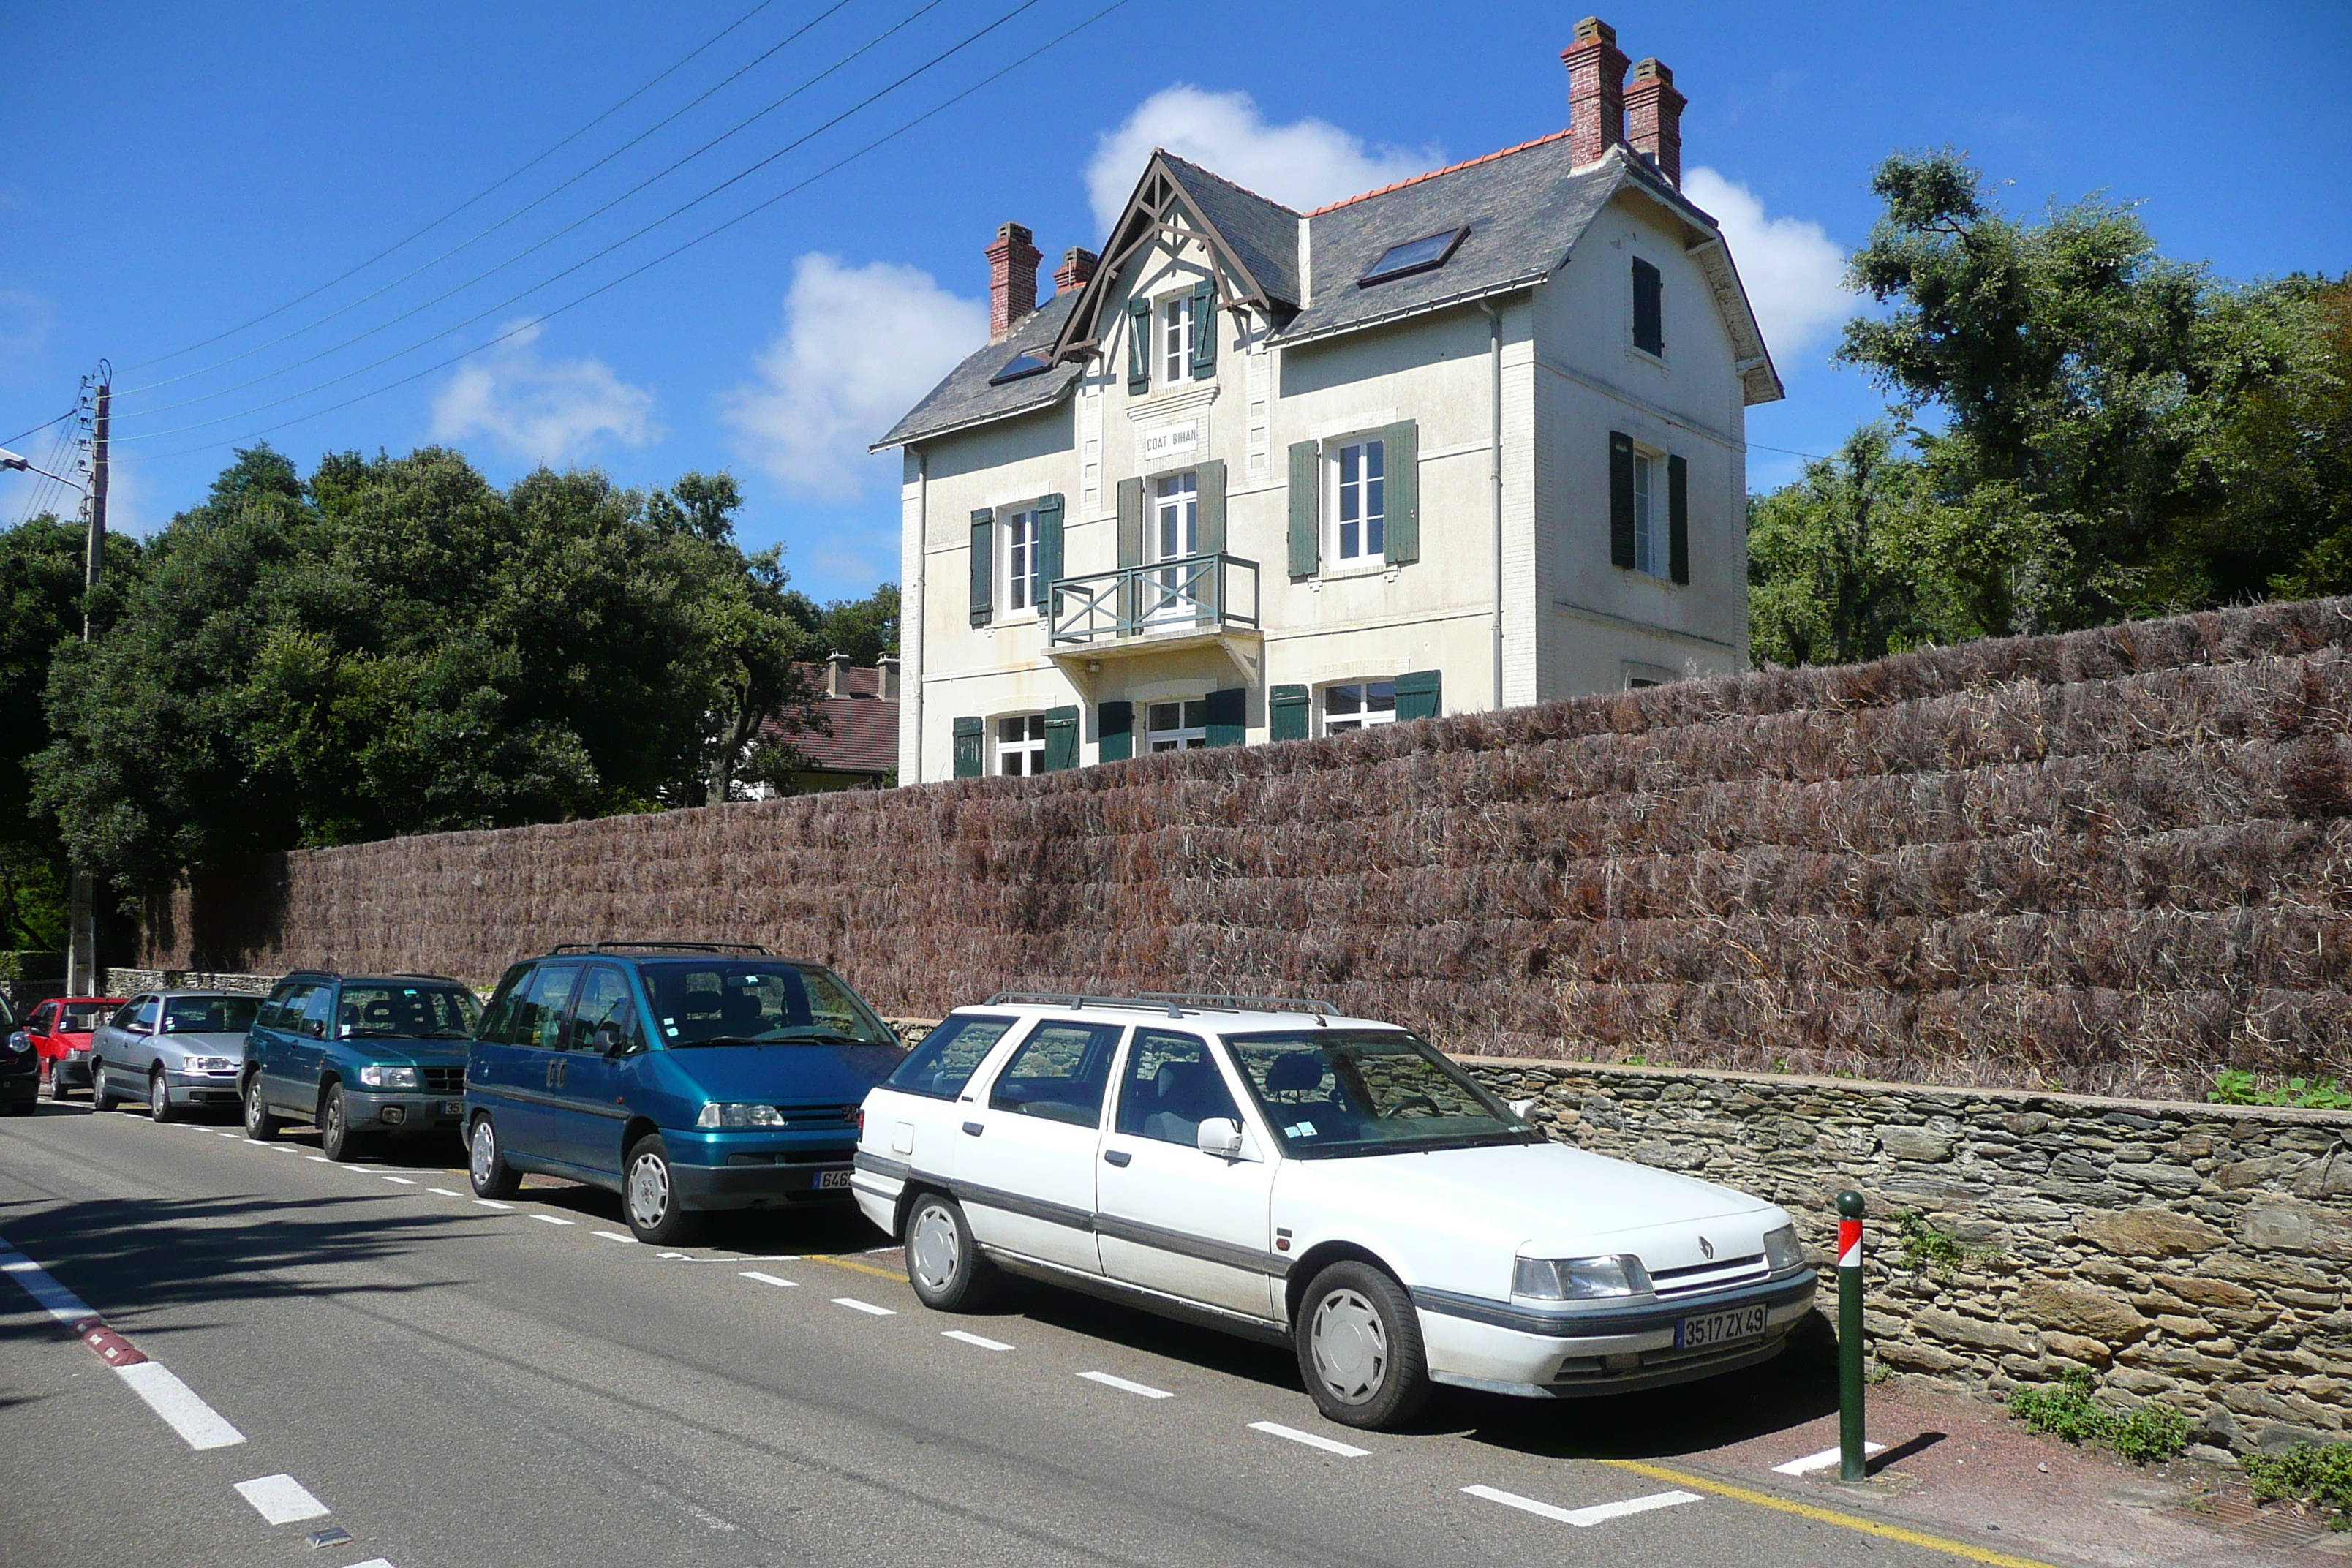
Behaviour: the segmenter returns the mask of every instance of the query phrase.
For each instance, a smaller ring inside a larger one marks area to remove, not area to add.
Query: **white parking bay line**
[[[97,1316],[88,1305],[26,1257],[0,1242],[0,1268],[27,1292],[55,1321],[70,1326]]]
[[[391,1175],[386,1175],[382,1179],[394,1184],[413,1186],[418,1185],[416,1182],[404,1177]]]
[[[607,1230],[597,1230],[591,1233],[596,1237],[609,1241],[635,1245],[635,1237],[629,1235]]]
[[[242,1434],[158,1362],[151,1361],[119,1366],[113,1369],[143,1400],[194,1449],[204,1450],[237,1445],[247,1441]]]
[[[1174,1397],[1171,1392],[1159,1389],[1098,1371],[1088,1371],[1077,1374],[1082,1378],[1143,1397],[1157,1399]]]
[[[1842,1458],[1842,1447],[1832,1447],[1814,1454],[1771,1467],[1774,1473],[1795,1477],[1827,1468]],[[1885,1451],[1885,1445],[1865,1442],[1864,1447],[1865,1457],[1875,1455]]]
[[[1696,1494],[1675,1490],[1575,1510],[1568,1510],[1482,1485],[1463,1488],[1465,1493],[1579,1528],[1589,1528],[1612,1520],[1703,1500]]]
[[[798,1288],[798,1282],[761,1271],[740,1271],[740,1277],[774,1287],[784,1288]]]
[[[395,1568],[388,1559],[377,1558],[351,1565],[351,1568]]]
[[[244,1138],[244,1133],[240,1131],[220,1131],[215,1134],[223,1138]]]
[[[473,1200],[478,1205],[499,1211],[510,1211],[514,1205],[509,1204],[486,1199],[477,1198]]]
[[[308,1156],[308,1159],[314,1163],[332,1163],[327,1156],[314,1154]]]
[[[1014,1348],[1008,1343],[982,1336],[966,1331],[954,1330],[943,1331],[942,1336],[992,1352],[1010,1352]]]
[[[437,1187],[429,1187],[427,1190],[435,1194],[457,1198],[465,1195],[454,1190]]]
[[[1348,1458],[1368,1457],[1370,1451],[1318,1435],[1296,1429],[1269,1421],[1251,1422],[1251,1429]]]
[[[290,1475],[278,1474],[236,1483],[235,1488],[271,1525],[283,1524],[328,1515],[329,1509]]]
[[[876,1316],[898,1315],[895,1310],[863,1301],[854,1298],[843,1297],[832,1299],[835,1303],[857,1311]]]
[[[562,1226],[568,1226],[574,1224],[573,1220],[543,1214],[533,1214],[530,1217],[540,1222]]]

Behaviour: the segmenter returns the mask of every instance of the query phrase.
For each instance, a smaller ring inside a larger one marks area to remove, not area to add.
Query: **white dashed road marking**
[[[1348,1458],[1367,1457],[1370,1451],[1312,1433],[1305,1432],[1269,1421],[1250,1423],[1251,1429]]]
[[[194,1449],[204,1450],[243,1444],[246,1436],[159,1363],[148,1361],[114,1368],[115,1372]]]
[[[572,1220],[544,1214],[535,1214],[530,1216],[540,1222],[557,1226],[569,1226],[575,1223]]]
[[[965,1331],[943,1331],[942,1336],[992,1352],[1008,1352],[1013,1349],[1010,1344],[991,1339]]]
[[[591,1233],[597,1237],[614,1242],[634,1245],[635,1239],[631,1235],[606,1230],[598,1230]]]
[[[1567,1510],[1483,1485],[1463,1488],[1465,1493],[1579,1528],[1589,1528],[1619,1518],[1704,1500],[1696,1494],[1675,1490],[1576,1510]]]
[[[323,1155],[310,1155],[307,1158],[314,1163],[331,1163],[332,1162]]]
[[[1171,1392],[1159,1389],[1098,1371],[1088,1371],[1076,1374],[1081,1377],[1124,1392],[1152,1399],[1163,1399],[1174,1396]]]
[[[897,1315],[895,1310],[863,1301],[854,1298],[842,1297],[832,1299],[835,1303],[857,1311],[876,1316]]]
[[[797,1288],[798,1282],[764,1272],[753,1271],[741,1271],[740,1277],[772,1286],[782,1288]]]
[[[244,1134],[238,1131],[222,1131],[215,1134],[223,1138],[242,1138]]]
[[[97,1316],[89,1306],[25,1256],[0,1243],[0,1271],[8,1274],[58,1321],[70,1326]]]
[[[1776,1473],[1790,1476],[1801,1476],[1831,1467],[1842,1458],[1842,1448],[1833,1447],[1770,1468]],[[1885,1445],[1865,1442],[1864,1446],[1865,1457],[1885,1452]]]
[[[465,1196],[461,1193],[449,1189],[436,1187],[431,1187],[426,1190],[436,1194],[456,1198]]]
[[[493,1200],[477,1198],[473,1200],[478,1205],[499,1211],[510,1211],[514,1205]]]
[[[407,1178],[399,1176],[386,1175],[382,1179],[394,1184],[413,1186],[419,1184],[414,1181]]]
[[[290,1475],[278,1474],[236,1483],[235,1489],[270,1524],[277,1525],[321,1517],[331,1510]]]

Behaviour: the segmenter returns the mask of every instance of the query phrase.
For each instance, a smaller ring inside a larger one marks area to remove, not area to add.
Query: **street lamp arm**
[[[0,448],[0,469],[27,471],[63,483],[79,487],[81,480],[56,474],[38,468],[21,456],[5,448]]]

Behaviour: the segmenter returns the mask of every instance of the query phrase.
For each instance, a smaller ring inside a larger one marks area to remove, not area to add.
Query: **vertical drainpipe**
[[[924,448],[916,446],[918,531],[915,556],[914,616],[908,616],[902,598],[902,649],[910,645],[914,653],[912,683],[906,682],[903,662],[901,700],[912,704],[914,778],[899,780],[902,785],[923,781],[923,695],[927,665],[924,647],[923,619],[928,614],[928,456]]]
[[[1504,706],[1504,541],[1501,451],[1502,431],[1502,318],[1499,305],[1490,300],[1485,306],[1490,319],[1490,385],[1491,389],[1490,483],[1494,564],[1493,707],[1499,711]]]

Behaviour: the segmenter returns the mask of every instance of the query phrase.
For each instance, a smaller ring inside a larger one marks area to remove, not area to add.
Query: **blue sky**
[[[234,444],[266,437],[307,467],[324,450],[455,444],[502,483],[541,460],[599,465],[632,486],[726,466],[745,481],[747,540],[783,543],[799,584],[829,597],[896,575],[897,461],[861,449],[985,331],[983,246],[1006,218],[1030,225],[1048,259],[1088,244],[1151,143],[1163,140],[1286,200],[1317,200],[1549,132],[1567,122],[1562,48],[1580,11],[1530,5],[1128,4],[897,138],[682,254],[566,310],[555,308],[794,185],[1090,17],[1108,0],[1041,0],[829,131],[823,124],[1005,14],[1017,0],[774,1],[598,125],[418,241],[254,328],[152,364],[318,288],[536,157],[752,8],[753,0],[503,0],[499,4],[8,6],[12,90],[0,101],[0,441],[70,405],[80,375],[104,354],[117,370],[117,520],[145,530],[197,500]],[[2137,202],[2166,251],[2237,277],[2352,268],[2352,6],[1643,5],[1605,9],[1629,56],[1664,58],[1685,92],[1688,184],[1726,218],[1790,395],[1750,415],[1752,488],[1790,478],[1801,452],[1827,451],[1881,402],[1858,375],[1832,369],[1837,255],[1867,235],[1870,167],[1895,147],[1963,146],[2021,208],[2095,190]],[[598,216],[593,210],[895,26],[898,29],[744,130]],[[511,299],[772,153],[731,187],[548,287]],[[568,188],[548,194],[814,19],[805,34]],[[541,205],[412,279],[399,277],[542,195]],[[16,521],[34,486],[0,478],[0,525]],[[47,434],[8,444],[40,458]]]

